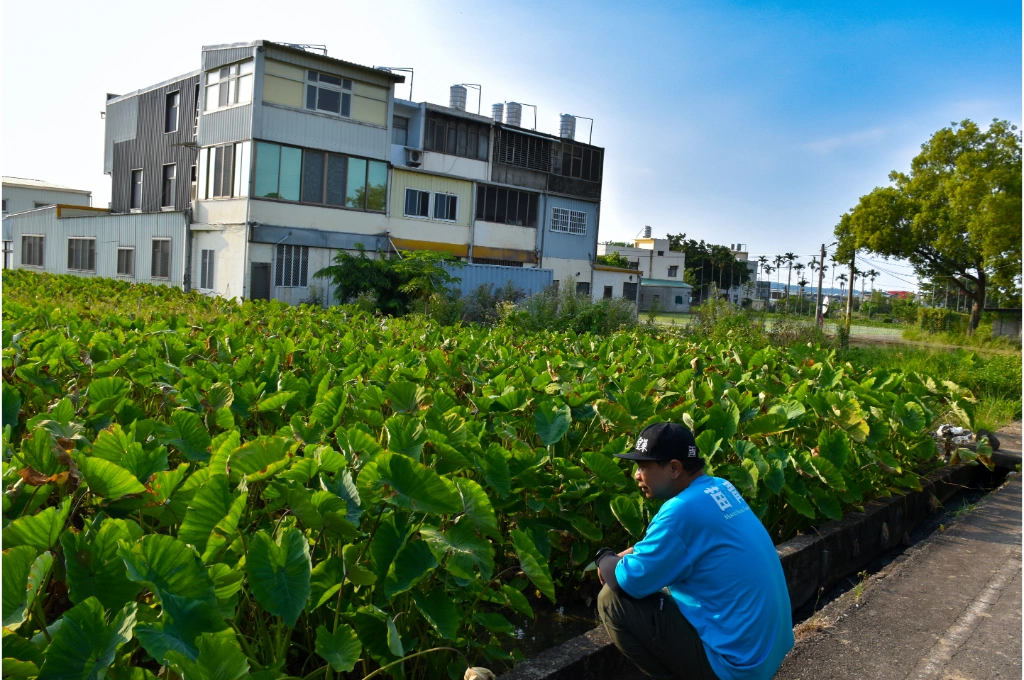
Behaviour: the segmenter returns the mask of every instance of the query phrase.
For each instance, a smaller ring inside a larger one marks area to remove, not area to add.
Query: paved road
[[[909,550],[889,567],[867,580],[860,595],[853,590],[821,611],[817,618],[798,627],[801,638],[776,675],[777,680],[805,680],[824,678],[840,680],[903,679],[969,680],[1022,677],[1021,520],[1021,480],[1018,475],[949,527]]]

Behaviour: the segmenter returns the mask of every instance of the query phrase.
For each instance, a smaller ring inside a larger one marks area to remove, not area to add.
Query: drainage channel
[[[793,613],[793,622],[794,626],[807,620],[827,605],[855,588],[867,578],[881,571],[911,548],[930,536],[935,532],[943,530],[961,516],[972,511],[986,496],[1000,487],[1007,480],[1008,470],[997,468],[995,472],[985,476],[974,485],[962,487],[943,503],[939,511],[925,519],[915,530],[904,536],[899,545],[876,558],[859,573],[848,577],[839,584],[824,592],[817,598],[797,608]]]

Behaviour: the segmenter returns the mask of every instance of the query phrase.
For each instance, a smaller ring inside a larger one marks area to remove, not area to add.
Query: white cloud
[[[886,133],[885,128],[872,128],[867,130],[859,131],[820,140],[813,142],[805,143],[803,147],[820,154],[828,154],[838,149],[859,146],[879,141]]]

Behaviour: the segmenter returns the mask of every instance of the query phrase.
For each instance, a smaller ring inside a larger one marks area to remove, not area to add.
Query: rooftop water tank
[[[573,140],[575,135],[576,120],[575,116],[568,114],[560,114],[560,138]]]
[[[504,116],[504,103],[496,103],[492,105],[492,117],[495,122],[502,123]]]
[[[644,229],[644,238],[651,238],[652,232],[652,227],[650,226],[645,226]]]
[[[450,88],[450,108],[464,111],[466,107],[467,97],[467,89],[460,85],[452,85]]]
[[[521,127],[522,105],[515,102],[507,102],[507,109],[506,124],[517,127]]]

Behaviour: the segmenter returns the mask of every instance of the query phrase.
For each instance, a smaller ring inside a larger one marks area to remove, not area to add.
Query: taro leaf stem
[[[381,673],[392,666],[401,664],[410,659],[433,652],[442,651],[450,651],[454,652],[466,660],[468,665],[468,660],[464,654],[458,649],[451,647],[439,647],[425,650],[411,654],[395,661],[382,666],[368,675],[364,676],[363,680],[367,680]]]

